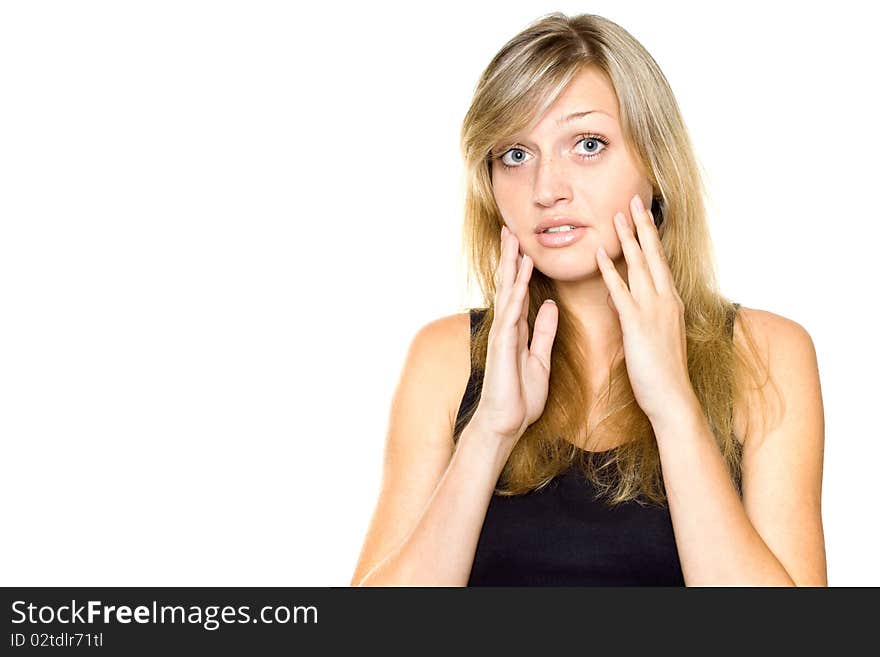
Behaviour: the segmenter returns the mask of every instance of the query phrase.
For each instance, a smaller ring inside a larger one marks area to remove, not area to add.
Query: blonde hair
[[[528,126],[545,113],[576,75],[589,66],[604,73],[617,94],[623,138],[650,178],[656,213],[662,214],[661,240],[677,290],[685,306],[688,367],[692,383],[734,484],[741,493],[742,444],[733,433],[733,404],[745,396],[744,376],[760,380],[756,346],[746,322],[740,325],[753,359],[733,344],[729,323],[736,307],[718,291],[713,253],[705,212],[703,179],[684,122],[670,86],[654,59],[634,37],[612,21],[590,13],[569,17],[557,11],[538,19],[508,41],[496,54],[480,78],[460,133],[465,172],[463,245],[469,265],[468,284],[476,277],[486,311],[472,339],[472,368],[484,371],[489,328],[492,323],[502,217],[493,197],[490,162],[495,144]],[[601,462],[574,448],[590,418],[588,382],[577,364],[585,362],[584,337],[556,292],[554,281],[535,268],[529,284],[529,337],[541,302],[552,297],[559,305],[559,321],[552,354],[549,394],[543,415],[525,431],[510,455],[494,493],[513,496],[541,488],[574,462],[612,506],[628,500],[666,505],[659,451],[650,421],[635,402],[623,359],[616,358],[598,398],[605,400],[607,412],[599,422],[630,438],[616,449],[601,453]],[[463,409],[467,420],[475,408]]]

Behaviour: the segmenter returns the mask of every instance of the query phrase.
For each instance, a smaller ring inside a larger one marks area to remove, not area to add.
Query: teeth
[[[560,226],[547,229],[543,231],[544,233],[557,232],[562,232],[575,229],[575,227],[570,225]]]

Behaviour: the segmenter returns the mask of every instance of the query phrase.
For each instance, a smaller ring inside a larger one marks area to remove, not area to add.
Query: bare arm
[[[455,419],[470,372],[470,320],[467,312],[433,321],[418,331],[410,346],[392,402],[384,456],[382,483],[378,501],[351,581],[351,585],[420,584],[431,581],[440,584],[466,583],[481,526],[493,489],[507,456],[502,441],[492,441],[488,434],[477,434],[475,416],[462,433],[457,450],[453,438]]]
[[[502,265],[497,273],[493,320],[489,331],[483,383],[478,407],[459,440],[458,449],[452,450],[452,421],[470,369],[469,318],[468,313],[433,322],[420,331],[411,347],[393,405],[391,429],[386,450],[386,480],[352,584],[365,585],[424,585],[466,586],[485,515],[496,484],[513,447],[526,428],[542,414],[547,397],[551,350],[559,318],[554,303],[543,303],[537,313],[531,345],[528,340],[528,283],[533,263],[527,255],[518,256],[518,239],[504,227],[501,232]],[[449,398],[449,390],[456,390],[457,397]]]
[[[501,440],[488,434],[471,422],[460,435],[458,447],[414,530],[396,550],[371,570],[357,585],[366,586],[467,586],[476,548],[488,505],[498,478],[510,452],[510,447]]]

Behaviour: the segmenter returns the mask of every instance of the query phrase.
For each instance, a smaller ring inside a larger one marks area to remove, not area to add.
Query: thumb
[[[549,372],[550,368],[552,347],[554,342],[558,323],[558,308],[555,302],[548,299],[541,305],[536,316],[530,348],[530,354],[535,357],[544,365],[545,369]]]

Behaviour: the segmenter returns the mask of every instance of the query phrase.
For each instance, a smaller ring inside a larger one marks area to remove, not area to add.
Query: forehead
[[[532,129],[551,131],[564,127],[562,120],[572,113],[591,110],[597,112],[588,116],[614,122],[618,120],[619,109],[617,97],[613,87],[603,72],[595,67],[588,67],[577,74],[543,116],[535,122]]]
[[[587,105],[586,109],[599,109],[615,118],[617,118],[618,101],[612,85],[603,72],[593,66],[582,71],[573,79],[550,109],[560,109],[564,106],[569,109],[575,105]]]

